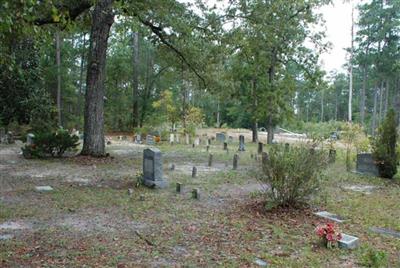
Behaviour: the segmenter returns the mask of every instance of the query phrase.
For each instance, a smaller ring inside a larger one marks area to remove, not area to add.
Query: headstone
[[[154,145],[155,144],[154,141],[154,136],[150,135],[147,135],[146,138],[146,144],[149,145]]]
[[[268,165],[269,157],[267,152],[262,152],[262,156],[261,154],[262,160],[262,164],[263,166],[267,166]],[[257,153],[255,156],[257,157]]]
[[[239,149],[237,150],[241,151],[245,151],[244,137],[245,136],[241,135],[239,137]]]
[[[345,234],[342,233],[342,239],[338,241],[338,244],[340,248],[349,249],[353,249],[357,247],[359,242],[359,238],[357,238],[357,237]]]
[[[32,133],[31,133],[27,134],[27,136],[26,145],[30,146],[34,144],[33,140],[34,138],[34,134]]]
[[[171,172],[172,171],[175,170],[175,164],[171,164],[170,167]]]
[[[182,184],[178,182],[177,184],[176,182],[176,191],[177,193],[181,193],[182,188]]]
[[[228,136],[228,141],[231,142],[233,141],[233,137],[232,136]]]
[[[258,142],[258,154],[261,154],[263,151],[263,145],[265,145],[261,142]]]
[[[136,134],[135,137],[135,138],[134,142],[138,144],[142,143],[141,142],[141,135],[140,134]]]
[[[228,150],[228,146],[227,142],[224,142],[223,145],[223,150]]]
[[[197,146],[201,145],[200,144],[200,138],[198,137],[196,137],[194,141],[194,144]]]
[[[376,233],[377,233],[390,236],[397,238],[400,238],[400,232],[397,232],[389,229],[376,227],[370,227],[372,228],[368,228],[372,231]]]
[[[41,192],[46,192],[53,191],[53,188],[50,186],[35,186],[35,190]]]
[[[144,201],[145,199],[145,197],[142,193],[139,197],[140,202],[141,201]]]
[[[329,161],[330,163],[334,163],[336,160],[336,150],[332,149],[330,149],[329,152]]]
[[[238,164],[238,158],[239,158],[238,154],[235,154],[233,158],[233,170],[237,170]]]
[[[193,148],[195,148],[195,144],[193,142],[192,147]]]
[[[0,143],[5,143],[6,136],[5,129],[1,128],[0,129]]]
[[[289,151],[290,146],[289,143],[285,143],[285,150],[286,152]]]
[[[185,135],[185,141],[186,145],[189,145],[190,143],[190,136],[187,132]]]
[[[208,138],[208,145],[211,145],[211,140],[213,139]]]
[[[174,142],[174,135],[175,134],[171,133],[170,134],[169,140],[170,144],[173,144]]]
[[[331,220],[336,222],[341,223],[345,222],[346,220],[339,216],[332,213],[330,213],[326,211],[322,211],[314,213],[315,215]]]
[[[213,154],[209,154],[208,162],[208,166],[211,167],[212,165],[213,158]]]
[[[143,178],[145,186],[154,187],[159,187],[161,188],[166,186],[166,183],[163,178],[163,174],[162,155],[160,150],[155,148],[148,148],[143,151]]]
[[[362,154],[357,154],[356,168],[356,172],[367,175],[375,176],[379,176],[379,171],[377,165],[376,165],[372,155],[371,153],[360,153]]]
[[[210,146],[208,144],[206,147],[206,151],[209,152],[209,150]]]
[[[223,133],[216,133],[216,140],[221,143],[225,142],[226,138],[226,135]]]
[[[192,169],[192,178],[195,178],[197,175],[197,168],[194,166]]]
[[[134,191],[134,189],[133,188],[129,188],[128,191],[128,195],[131,196],[133,195]]]
[[[267,267],[268,263],[263,260],[262,260],[258,258],[256,258],[254,262],[256,265],[263,267]]]
[[[10,131],[6,134],[5,138],[6,136],[6,142],[4,143],[10,144],[14,144],[15,142],[13,133]]]
[[[192,198],[195,199],[199,199],[200,195],[199,192],[200,191],[196,188],[192,190]]]

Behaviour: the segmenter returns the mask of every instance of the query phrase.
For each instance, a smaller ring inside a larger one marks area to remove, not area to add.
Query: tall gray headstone
[[[261,154],[263,151],[263,143],[262,142],[258,142],[258,154]]]
[[[357,172],[363,174],[375,176],[379,176],[379,171],[376,165],[371,153],[360,153],[362,154],[357,154],[356,169]]]
[[[147,135],[146,138],[146,144],[149,145],[154,145],[154,136],[151,135]]]
[[[170,134],[169,140],[170,144],[173,144],[174,142],[174,135],[175,134],[171,133]]]
[[[245,136],[241,135],[239,137],[239,149],[237,150],[241,151],[245,151],[244,137]]]
[[[29,146],[34,144],[33,140],[35,135],[32,133],[31,133],[27,134],[26,146],[27,145]]]
[[[226,135],[223,133],[216,133],[216,139],[217,141],[222,143],[225,142],[226,138]]]
[[[158,187],[162,188],[166,186],[166,182],[163,178],[163,172],[162,155],[160,150],[155,148],[148,148],[143,151],[143,180],[145,185],[151,187]]]
[[[237,170],[238,164],[239,155],[237,154],[235,154],[233,158],[233,170]]]

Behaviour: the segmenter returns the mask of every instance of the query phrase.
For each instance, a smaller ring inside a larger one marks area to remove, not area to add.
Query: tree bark
[[[56,32],[56,56],[57,76],[57,102],[58,122],[58,126],[62,128],[62,105],[61,86],[61,41],[60,32],[58,29]]]
[[[372,119],[371,130],[372,136],[375,136],[377,114],[377,110],[378,94],[379,90],[378,87],[376,87],[374,95],[374,99],[373,114]]]
[[[80,71],[79,90],[77,104],[77,116],[81,116],[83,108],[82,105],[83,104],[82,99],[84,95],[83,90],[84,71],[85,59],[85,55],[86,37],[86,33],[83,33],[82,36],[82,46],[80,67]]]
[[[360,108],[359,106],[360,114],[360,122],[363,127],[365,127],[365,106],[366,98],[365,94],[367,85],[368,74],[367,73],[367,68],[365,64],[363,66],[363,77],[362,86],[360,92]]]
[[[253,116],[252,135],[252,141],[253,143],[257,143],[258,141],[258,128],[257,111],[257,107],[258,103],[257,100],[256,87],[256,83],[257,83],[255,78],[253,78],[252,81],[252,89],[253,107]]]
[[[88,61],[85,101],[84,126],[84,137],[83,148],[81,154],[99,157],[105,155],[104,122],[104,99],[105,91],[104,87],[107,45],[110,29],[114,20],[114,15],[112,9],[113,0],[99,0],[94,9],[92,16],[92,23]]]
[[[324,90],[322,90],[321,95],[321,117],[320,119],[322,123],[324,120]]]
[[[385,117],[387,113],[388,109],[388,105],[390,93],[389,90],[390,90],[389,79],[386,80],[385,95],[385,100],[384,109],[384,113],[383,117]]]
[[[132,123],[134,128],[138,127],[139,125],[139,93],[138,95],[139,78],[139,33],[134,31],[133,36],[133,74],[132,85],[133,87],[132,91],[133,99]]]
[[[379,92],[379,108],[378,125],[382,124],[381,123],[382,118],[383,112],[382,114],[383,104],[384,83],[385,82],[381,81]]]

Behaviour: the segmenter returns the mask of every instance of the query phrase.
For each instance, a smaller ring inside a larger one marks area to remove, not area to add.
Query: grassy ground
[[[223,151],[220,144],[211,146],[210,151],[214,157],[213,167],[207,167],[208,154],[204,146],[164,145],[159,146],[164,155],[164,172],[170,185],[166,189],[158,190],[134,187],[136,180],[135,174],[141,171],[141,158],[144,147],[121,142],[107,147],[113,159],[99,160],[80,157],[67,159],[45,160],[24,160],[18,156],[19,146],[0,146],[0,223],[14,224],[15,229],[0,227],[0,235],[11,234],[13,239],[0,240],[0,267],[7,267],[169,267],[173,266],[198,267],[255,267],[255,258],[263,259],[272,267],[360,267],[374,264],[400,268],[400,239],[370,232],[369,227],[384,227],[400,231],[400,188],[398,183],[382,179],[362,176],[346,172],[342,152],[338,153],[338,161],[325,170],[323,186],[310,208],[299,211],[284,211],[264,212],[262,204],[262,195],[258,193],[262,187],[257,180],[259,161],[250,156],[256,152],[256,145],[247,144],[246,151],[239,153],[239,170],[232,171],[232,159],[238,144],[229,144],[229,153]],[[362,245],[354,250],[326,249],[320,245],[313,231],[316,225],[325,221],[313,215],[315,210],[327,210],[349,219],[339,226],[343,232],[360,237]],[[344,187],[352,185],[372,185],[377,187],[369,194],[351,191]],[[56,190],[46,193],[39,193],[33,190],[34,185],[51,185]],[[192,200],[190,193],[193,188],[200,188],[200,200]],[[183,183],[183,194],[175,193],[175,182]],[[194,165],[198,168],[198,178],[191,178],[191,170]],[[177,167],[173,172],[167,168],[172,162]],[[134,189],[132,196],[127,193],[130,187]]]

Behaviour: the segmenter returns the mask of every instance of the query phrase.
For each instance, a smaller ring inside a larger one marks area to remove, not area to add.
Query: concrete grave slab
[[[341,223],[345,222],[346,220],[339,216],[329,212],[325,211],[321,211],[314,213],[314,214],[323,218],[325,218],[336,222]]]
[[[400,238],[400,232],[395,231],[390,229],[377,227],[370,227],[372,228],[368,228],[373,232],[381,234],[386,235],[397,238]]]
[[[340,248],[349,249],[353,249],[357,247],[359,243],[359,238],[357,238],[357,237],[345,234],[342,234],[342,239],[338,241],[339,246]]]

